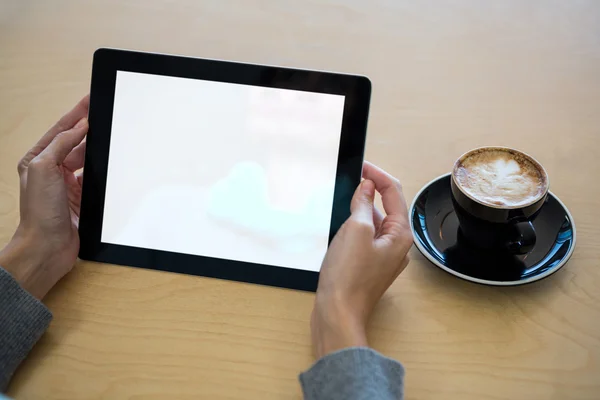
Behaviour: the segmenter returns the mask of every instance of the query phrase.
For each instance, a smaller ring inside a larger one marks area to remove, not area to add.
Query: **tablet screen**
[[[101,239],[105,243],[130,246],[313,271],[319,271],[328,243],[345,96],[121,71],[117,71]]]

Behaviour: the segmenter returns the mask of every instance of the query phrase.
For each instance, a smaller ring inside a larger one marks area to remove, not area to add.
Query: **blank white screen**
[[[117,71],[106,193],[101,240],[108,243],[308,270],[317,272],[327,249],[344,104],[344,96]]]

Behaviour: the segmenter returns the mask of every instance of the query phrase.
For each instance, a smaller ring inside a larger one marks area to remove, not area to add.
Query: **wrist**
[[[44,258],[33,244],[35,240],[31,240],[17,229],[17,232],[5,248],[0,251],[0,266],[4,269],[27,291],[35,297],[41,300],[45,296],[50,288],[46,288],[47,280],[43,278],[44,264]]]
[[[326,355],[345,348],[356,347],[364,347],[368,346],[366,331],[366,324],[357,314],[343,303],[335,300],[318,298],[312,315],[311,326],[315,356],[320,358]]]

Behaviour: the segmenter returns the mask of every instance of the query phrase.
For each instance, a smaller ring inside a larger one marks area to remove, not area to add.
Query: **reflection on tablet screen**
[[[315,271],[319,270],[328,242],[344,102],[344,96],[117,71],[105,204],[101,242]]]

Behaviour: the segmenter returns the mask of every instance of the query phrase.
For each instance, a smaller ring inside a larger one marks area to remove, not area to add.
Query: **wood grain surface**
[[[0,0],[0,245],[8,241],[18,221],[17,161],[45,130],[88,91],[92,53],[97,47],[112,47],[366,74],[374,85],[366,156],[400,178],[410,200],[427,181],[447,171],[462,152],[481,145],[509,145],[533,154],[548,168],[552,189],[572,211],[578,228],[578,244],[572,259],[561,271],[538,283],[517,288],[492,288],[461,281],[432,266],[414,249],[411,264],[381,301],[369,329],[372,346],[405,364],[407,399],[485,400],[600,399],[600,82],[600,2],[593,0],[508,0],[502,1],[434,0],[102,0]],[[46,303],[56,315],[51,327],[16,375],[8,394],[18,399],[132,399],[193,398],[228,399],[295,399],[302,397],[296,375],[312,364],[309,325],[313,294],[274,288],[115,266],[82,263],[49,294]]]

